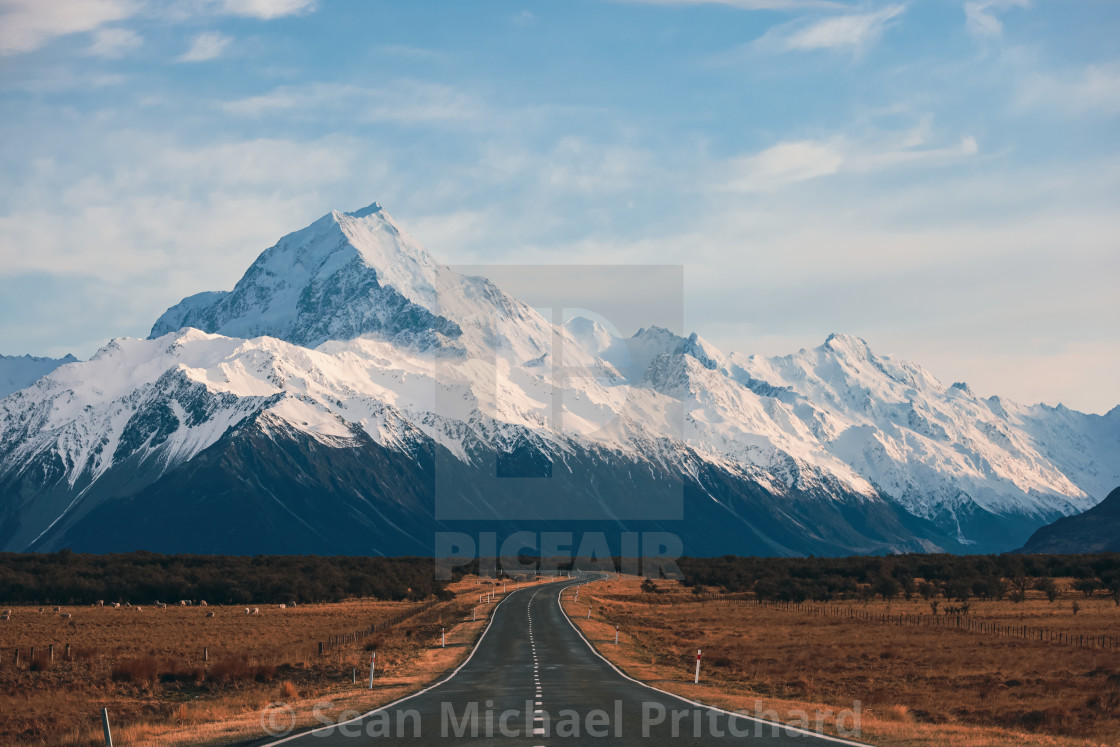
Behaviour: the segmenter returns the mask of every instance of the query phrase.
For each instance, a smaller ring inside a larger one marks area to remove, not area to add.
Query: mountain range
[[[351,213],[331,212],[264,251],[232,289],[186,297],[155,321],[148,339],[115,338],[84,363],[70,360],[14,382],[0,403],[0,549],[263,553],[431,554],[435,532],[598,531],[665,531],[679,536],[686,554],[823,555],[898,552],[990,552],[1019,548],[1041,525],[1089,509],[1120,483],[1120,406],[1102,416],[975,395],[965,383],[944,384],[919,366],[875,351],[861,338],[833,333],[820,346],[777,358],[723,352],[697,335],[648,326],[623,336],[601,321],[575,316],[558,325],[491,282],[441,265],[377,204]]]

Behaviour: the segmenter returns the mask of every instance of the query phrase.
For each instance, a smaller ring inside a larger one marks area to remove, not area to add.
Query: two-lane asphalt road
[[[559,598],[565,589],[595,577],[587,576],[512,592],[495,608],[490,622],[469,658],[453,673],[429,688],[339,725],[326,727],[263,743],[269,745],[355,745],[390,740],[414,744],[541,745],[603,741],[626,745],[665,745],[685,741],[694,744],[760,742],[766,745],[854,745],[859,743],[798,730],[710,708],[655,689],[626,676],[597,653],[562,611]]]

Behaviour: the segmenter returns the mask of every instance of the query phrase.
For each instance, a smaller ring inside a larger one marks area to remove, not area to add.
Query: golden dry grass
[[[85,607],[64,609],[73,616],[65,621],[50,607],[41,615],[36,607],[13,608],[12,619],[0,624],[0,744],[57,745],[103,745],[99,717],[100,707],[109,707],[114,730],[114,743],[120,746],[224,744],[262,734],[261,717],[271,703],[282,702],[290,706],[297,726],[314,724],[312,708],[325,699],[334,704],[320,712],[333,717],[347,710],[364,711],[412,692],[456,665],[480,633],[494,604],[478,604],[480,590],[490,588],[489,583],[468,577],[450,587],[455,598],[359,642],[318,654],[318,642],[333,634],[349,633],[420,607],[420,603],[359,600],[284,609],[260,607],[260,615],[245,616],[244,607],[175,607],[135,610]],[[48,643],[55,643],[55,662],[29,667],[29,648],[35,645],[37,660]],[[377,675],[373,690],[367,689],[370,647],[377,649]],[[439,647],[440,630],[447,628],[447,648]],[[21,648],[21,665],[13,666],[13,650]],[[72,644],[70,661],[64,658],[65,643]],[[203,647],[209,648],[209,661],[203,661]]]
[[[671,582],[660,582],[666,594],[642,594],[638,580],[625,578],[596,583],[584,590],[579,603],[566,600],[568,612],[604,654],[635,676],[662,688],[712,704],[754,712],[759,706],[783,714],[849,709],[860,701],[863,738],[873,743],[898,746],[940,744],[974,747],[986,745],[1091,745],[1120,743],[1120,654],[942,628],[911,627],[817,616],[763,607],[700,601]],[[1033,598],[1019,605],[1008,601],[973,604],[972,613],[985,619],[1114,635],[1120,616],[1112,603],[1081,600],[1077,616],[1066,605]],[[891,612],[930,613],[927,602],[890,604]],[[702,683],[692,684],[696,648],[704,649]],[[881,602],[858,606],[885,612],[887,605]],[[621,626],[620,646],[613,645],[615,623]],[[593,618],[586,621],[588,596],[594,605]],[[830,719],[825,719],[825,731],[835,730]]]

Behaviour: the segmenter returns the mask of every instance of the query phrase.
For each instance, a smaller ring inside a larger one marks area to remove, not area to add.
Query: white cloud
[[[218,32],[203,32],[194,37],[188,50],[177,59],[181,62],[195,62],[212,60],[220,57],[234,39]]]
[[[1030,0],[972,0],[964,3],[964,10],[966,18],[966,26],[971,33],[980,36],[998,37],[1002,35],[1004,25],[995,13],[1017,7],[1022,8],[1030,8]]]
[[[116,59],[121,57],[129,51],[137,48],[142,44],[143,40],[139,34],[129,29],[117,28],[98,29],[93,35],[93,41],[88,49],[88,53],[92,55],[112,59]]]
[[[57,37],[75,33],[92,31],[108,23],[122,20],[134,14],[140,3],[129,0],[0,0],[0,56],[10,55],[33,51],[42,47]]]
[[[484,108],[474,98],[449,86],[413,81],[397,81],[380,86],[371,87],[334,83],[318,83],[300,86],[283,86],[261,95],[225,102],[221,106],[227,113],[255,118],[277,111],[297,111],[308,117],[332,117],[342,109],[350,120],[368,122],[420,122],[463,121],[478,118]]]
[[[169,305],[199,290],[230,288],[255,257],[286,233],[307,224],[333,207],[349,209],[372,199],[369,193],[387,181],[377,158],[365,144],[350,138],[332,137],[306,142],[270,138],[189,147],[166,137],[138,131],[118,132],[95,138],[111,164],[107,170],[91,174],[80,159],[65,157],[54,163],[46,163],[21,183],[16,201],[0,213],[0,280],[33,276],[86,278],[93,307],[103,318],[79,339],[57,310],[55,344],[65,344],[86,355],[108,336],[147,334],[147,326]],[[16,320],[0,319],[0,332],[22,341],[10,349],[38,349]],[[100,298],[114,298],[108,311]]]
[[[254,17],[262,19],[270,19],[307,12],[313,11],[316,4],[315,0],[223,0],[221,7],[224,12],[234,15]]]
[[[805,140],[780,143],[757,153],[732,159],[723,167],[724,177],[715,180],[720,190],[747,192],[773,191],[789,184],[845,173],[867,173],[904,165],[934,165],[954,162],[977,155],[980,147],[973,136],[965,136],[955,145],[939,147],[922,147],[926,140],[921,128],[856,140],[844,136],[836,136],[823,140]]]
[[[844,162],[841,139],[829,141],[805,141],[781,143],[754,155],[734,159],[731,163],[732,179],[724,183],[724,188],[736,191],[755,191],[772,189],[788,183],[812,179],[837,173]]]
[[[859,14],[851,14],[823,19],[805,27],[794,30],[781,40],[786,50],[850,49],[861,51],[878,41],[892,20],[901,15],[906,10],[904,5],[891,5],[874,12]]]
[[[314,11],[316,0],[202,0],[196,3],[172,4],[166,7],[143,0],[0,0],[0,57],[35,51],[59,36],[96,31],[107,24],[129,19],[144,11],[176,20],[214,13],[251,17],[265,20]],[[95,38],[90,53],[111,58],[137,45],[125,29],[107,31],[107,36]]]
[[[1077,70],[1058,73],[1038,73],[1029,77],[1021,84],[1016,103],[1021,108],[1044,108],[1049,112],[1061,115],[1080,115],[1092,112],[1102,112],[1108,114],[1120,113],[1120,61],[1093,65]]]

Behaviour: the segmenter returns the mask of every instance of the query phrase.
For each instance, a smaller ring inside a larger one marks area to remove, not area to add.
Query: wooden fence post
[[[113,747],[113,745],[107,709],[103,707],[101,710],[101,714],[104,737],[106,747]]]

